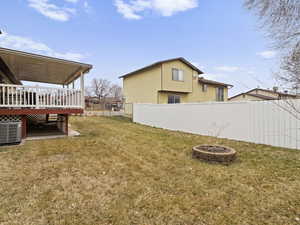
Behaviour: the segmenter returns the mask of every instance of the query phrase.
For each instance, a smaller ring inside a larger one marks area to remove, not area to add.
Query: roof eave
[[[37,58],[50,60],[53,61],[69,64],[72,64],[80,66],[90,68],[90,70],[93,66],[90,64],[78,62],[75,61],[58,58],[50,57],[51,56],[46,56],[38,54],[25,52],[11,49],[4,48],[0,47],[0,51],[8,53],[20,55]]]
[[[38,54],[25,52],[11,49],[4,48],[0,47],[0,53],[7,56],[25,57],[34,60],[38,60],[42,61],[46,63],[61,64],[59,65],[65,66],[63,65],[74,67],[74,71],[69,73],[65,73],[65,80],[60,80],[60,81],[56,83],[56,82],[46,80],[40,81],[34,78],[34,77],[30,78],[26,77],[21,77],[20,80],[27,81],[38,82],[54,84],[63,85],[69,84],[71,83],[78,78],[81,74],[85,74],[89,72],[93,67],[91,64],[89,64],[68,60],[41,55]],[[19,80],[20,84],[23,84],[20,82]]]
[[[213,85],[217,86],[221,86],[229,88],[235,87],[233,85],[219,82],[210,80],[206,80],[202,78],[200,78],[197,80],[201,83]]]
[[[126,74],[118,77],[120,79],[133,75],[137,74],[138,73],[162,64],[165,63],[178,60],[182,62],[193,69],[194,70],[198,72],[198,75],[203,74],[205,73],[201,71],[201,70],[192,64],[184,58],[182,57],[178,57],[180,58],[174,58],[157,62],[149,65],[149,66],[142,67],[142,68]]]

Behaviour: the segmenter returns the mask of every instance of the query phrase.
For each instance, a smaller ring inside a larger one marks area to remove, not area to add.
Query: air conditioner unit
[[[11,122],[7,121],[9,122],[1,122],[0,125],[0,145],[7,144],[20,143],[22,139],[21,135],[22,131],[22,127],[21,122]]]

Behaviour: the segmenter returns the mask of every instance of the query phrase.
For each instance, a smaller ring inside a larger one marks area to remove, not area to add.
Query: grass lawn
[[[26,224],[39,225],[82,225],[131,224],[144,225],[180,224],[189,225],[195,224],[254,225],[264,224],[277,225],[300,224],[300,151],[276,148],[265,146],[199,136],[177,132],[172,132],[135,124],[121,118],[87,117],[71,118],[72,126],[82,133],[81,137],[35,141],[28,141],[22,146],[6,148],[0,148],[0,225]],[[235,148],[238,152],[238,161],[229,166],[204,163],[191,158],[191,148],[199,144],[216,143]]]

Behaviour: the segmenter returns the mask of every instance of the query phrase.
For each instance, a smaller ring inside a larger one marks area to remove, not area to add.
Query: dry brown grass
[[[27,142],[22,146],[0,149],[0,225],[47,225],[63,225],[149,224],[217,224],[231,225],[256,224],[286,224],[300,224],[300,214],[300,151],[289,150],[226,140],[217,140],[220,144],[235,148],[238,152],[238,161],[229,166],[203,163],[191,158],[191,150],[194,145],[214,143],[217,139],[176,132],[172,132],[134,124],[125,119],[117,118],[90,117],[86,118],[76,117],[71,120],[74,127],[78,128],[82,134],[82,137]]]

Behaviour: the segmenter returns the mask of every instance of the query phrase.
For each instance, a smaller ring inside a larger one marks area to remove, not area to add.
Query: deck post
[[[35,99],[36,103],[36,108],[39,109],[39,103],[40,105],[39,100],[39,89],[37,84],[36,87],[37,90],[35,94],[36,94],[36,101]]]
[[[66,135],[68,136],[69,131],[68,130],[68,117],[69,119],[68,114],[66,114],[64,115],[65,119],[64,117],[65,122],[64,126],[65,124],[64,130]]]
[[[68,135],[68,114],[58,114],[57,128],[63,133],[67,135]]]
[[[81,73],[80,80],[82,81],[80,82],[81,88],[81,101],[83,102],[81,102],[83,110],[85,107],[85,100],[84,85],[84,75],[82,71]]]
[[[22,139],[26,138],[27,134],[27,119],[26,115],[22,115],[21,117],[22,129]]]

